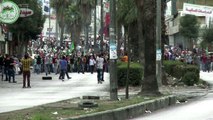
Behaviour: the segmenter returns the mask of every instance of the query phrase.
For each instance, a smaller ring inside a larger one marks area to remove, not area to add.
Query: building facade
[[[180,34],[180,18],[186,14],[189,14],[197,16],[200,26],[200,34],[195,45],[200,45],[198,44],[202,41],[201,34],[202,36],[202,31],[209,26],[210,23],[211,25],[213,18],[213,1],[211,0],[172,0],[167,3],[168,9],[167,7],[166,17],[167,33],[169,40],[169,45],[174,46],[178,46],[182,48],[183,49],[191,49],[190,46],[192,46],[190,42]],[[210,15],[208,14],[209,12],[210,14]]]

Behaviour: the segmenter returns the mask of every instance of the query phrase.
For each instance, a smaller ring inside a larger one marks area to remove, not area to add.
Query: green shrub
[[[177,73],[177,69],[178,70],[182,70],[182,68],[185,64],[185,63],[178,61],[169,60],[165,60],[163,64],[164,66],[165,72],[170,75],[177,78],[180,78],[181,74],[179,74],[179,71]]]
[[[182,77],[185,73],[185,67],[187,66],[183,65],[177,65],[173,67],[173,71],[172,76],[178,79],[182,78]]]
[[[165,72],[172,76],[173,77],[177,78],[178,79],[182,78],[187,72],[194,72],[198,77],[199,79],[199,71],[200,73],[198,65],[192,65],[188,64],[178,61],[174,61],[168,60],[170,61],[164,61],[164,66]]]
[[[193,85],[198,83],[199,79],[199,76],[194,72],[188,72],[183,76],[182,80],[184,83],[185,84],[189,86],[193,86]]]
[[[187,65],[185,68],[185,73],[188,72],[193,72],[197,75],[196,76],[200,77],[199,74],[200,74],[200,70],[198,65]]]
[[[143,75],[142,72],[142,66],[138,63],[132,63],[131,61],[129,71],[129,85],[136,86],[142,85],[141,84],[141,80]],[[117,67],[118,84],[119,87],[122,87],[126,85],[127,73],[127,63],[123,62],[118,62]]]

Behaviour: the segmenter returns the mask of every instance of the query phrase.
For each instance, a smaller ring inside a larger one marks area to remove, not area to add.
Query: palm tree
[[[135,0],[137,7],[141,16],[142,15],[144,16],[140,18],[141,29],[139,29],[139,31],[141,34],[142,35],[139,40],[142,41],[144,41],[144,50],[145,54],[144,65],[144,77],[142,81],[141,95],[142,94],[149,95],[151,94],[158,95],[160,94],[156,76],[156,34],[156,25],[155,27],[156,19],[156,0]]]
[[[91,22],[91,12],[93,8],[94,10],[96,3],[95,5],[95,0],[78,0],[77,3],[77,5],[79,5],[82,15],[82,21],[84,21],[83,24],[84,22],[84,27],[86,35],[86,38],[85,47],[88,48],[88,44],[89,34],[88,35],[89,30],[89,26]]]
[[[138,42],[138,32],[134,31],[136,30],[134,29],[138,27],[138,23],[137,21],[138,17],[138,13],[137,8],[134,2],[135,1],[123,0],[119,0],[117,3],[118,8],[116,12],[120,14],[117,14],[117,22],[118,26],[119,26],[123,25],[125,29],[125,37],[126,35],[124,42],[124,50],[125,52],[127,47],[126,40],[126,39],[130,39],[130,44],[131,48],[128,48],[133,50],[132,55],[134,59],[138,59],[139,53],[140,52],[144,52],[138,50],[139,46]],[[119,45],[119,40],[118,42],[118,47]],[[119,29],[118,27],[118,31],[119,33]],[[118,36],[119,38],[119,35]]]
[[[69,0],[51,0],[50,3],[53,8],[55,8],[56,12],[56,16],[58,20],[59,26],[61,30],[60,39],[60,45],[62,45],[63,41],[63,37],[65,25],[65,16],[64,18],[65,14],[65,10],[69,7],[67,6],[72,2]]]
[[[67,30],[70,31],[72,41],[73,39],[75,44],[77,43],[75,42],[78,42],[78,45],[80,41],[78,41],[76,40],[79,40],[80,36],[81,29],[82,27],[81,28],[82,24],[82,15],[80,11],[78,6],[74,3],[73,3],[70,5],[69,6],[65,14],[65,22],[67,26]]]

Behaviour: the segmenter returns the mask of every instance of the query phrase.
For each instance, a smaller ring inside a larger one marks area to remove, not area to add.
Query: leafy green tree
[[[75,44],[76,43],[80,36],[81,29],[82,27],[81,28],[82,24],[82,15],[79,9],[79,5],[78,7],[77,5],[72,3],[72,5],[71,3],[66,11],[65,16],[65,22],[67,26],[67,29],[70,33],[72,41],[73,39]]]
[[[205,30],[202,35],[203,40],[201,44],[202,47],[204,48],[208,46],[209,47],[211,47],[207,45],[212,45],[213,43],[213,28],[208,28],[206,29]]]
[[[42,9],[41,5],[38,1],[32,0],[14,0],[15,3],[20,6],[22,4],[27,4],[29,9],[32,9],[34,13],[32,16],[25,17],[21,17],[14,23],[10,25],[8,25],[9,31],[13,33],[13,38],[14,42],[12,43],[16,43],[15,45],[16,51],[18,55],[23,55],[24,52],[27,52],[27,47],[29,40],[34,39],[36,39],[39,34],[40,36],[45,19],[42,14]]]
[[[68,7],[72,2],[72,0],[52,0],[50,1],[51,7],[53,7],[56,11],[56,17],[58,21],[59,26],[61,30],[60,35],[60,45],[62,45],[64,37],[63,34],[64,36],[65,22],[65,12]]]
[[[91,22],[91,9],[94,8],[95,2],[94,0],[54,0],[52,1],[51,2],[51,6],[56,9],[56,15],[59,21],[59,25],[61,29],[61,35],[60,40],[61,38],[61,44],[63,41],[63,37],[65,25],[69,26],[67,27],[71,27],[74,25],[78,30],[79,33],[79,27],[81,30],[82,24],[83,22],[85,27],[86,25],[88,30],[89,25]],[[73,14],[75,18],[72,18],[72,16]],[[78,34],[77,32],[77,36],[79,36]],[[68,23],[71,22],[73,23]],[[70,30],[72,29],[67,29]],[[88,37],[88,32],[87,35]],[[75,24],[73,24],[74,22]],[[79,22],[76,22],[77,21]]]
[[[180,20],[180,32],[184,37],[188,39],[189,43],[191,43],[190,48],[191,50],[193,47],[193,45],[199,34],[199,24],[196,16],[192,15],[187,15],[183,16]]]
[[[139,52],[143,52],[144,51],[139,51],[138,37],[139,35],[137,31],[139,30],[134,28],[138,28],[138,11],[136,6],[134,2],[135,1],[125,0],[120,0],[118,1],[117,2],[117,21],[118,31],[121,26],[124,26],[125,32],[125,37],[126,35],[124,42],[124,51],[128,51],[125,49],[127,48],[126,39],[129,39],[130,48],[128,48],[133,50],[131,56],[133,56],[132,60],[138,60]],[[119,33],[118,36],[119,38]],[[119,44],[118,45],[119,47]]]
[[[85,28],[86,41],[85,45],[87,49],[88,47],[88,45],[87,45],[89,38],[89,33],[88,35],[89,31],[89,26],[91,23],[91,12],[93,8],[94,10],[95,6],[95,0],[77,0],[77,4],[80,8],[80,12],[82,13],[82,18],[83,28]]]

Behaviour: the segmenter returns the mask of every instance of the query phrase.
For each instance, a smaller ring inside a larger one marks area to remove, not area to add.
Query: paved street
[[[36,74],[32,74],[31,79],[31,87],[33,88],[22,88],[22,75],[17,75],[16,77],[17,83],[9,83],[6,81],[0,81],[0,113],[31,107],[47,103],[68,99],[76,97],[81,97],[85,95],[109,96],[109,74],[105,72],[105,82],[102,84],[97,84],[97,75],[96,73],[92,74],[88,73],[83,74],[73,73],[69,73],[69,75],[73,78],[69,80],[67,78],[63,83],[62,81],[58,79],[58,75],[52,74],[53,80],[42,80],[42,76],[46,76],[43,74],[38,75]]]
[[[211,90],[213,89],[209,90],[209,94],[205,96],[204,97],[192,102],[186,103],[168,108],[166,109],[159,110],[150,114],[147,114],[143,116],[133,119],[131,120],[213,120],[213,90]],[[207,73],[209,72],[200,72],[200,77],[204,80],[210,82],[208,83],[213,83],[213,78],[212,80],[213,74],[213,72]]]

